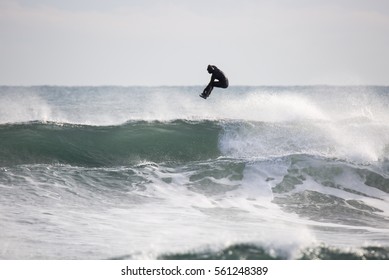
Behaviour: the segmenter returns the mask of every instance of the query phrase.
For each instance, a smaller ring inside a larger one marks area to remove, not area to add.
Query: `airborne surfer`
[[[224,73],[214,65],[208,65],[207,70],[209,74],[212,74],[211,79],[209,83],[203,91],[203,93],[199,96],[205,99],[208,98],[212,91],[214,87],[227,88],[229,84],[228,80]]]

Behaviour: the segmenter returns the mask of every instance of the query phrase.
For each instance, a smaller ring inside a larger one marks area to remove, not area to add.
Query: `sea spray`
[[[201,87],[39,87],[0,87],[0,242],[0,259],[101,259],[108,258],[153,259],[158,258],[193,259],[331,259],[348,258],[386,259],[389,251],[389,163],[389,116],[387,111],[389,87],[231,87],[222,91],[216,90],[206,101],[198,97]]]

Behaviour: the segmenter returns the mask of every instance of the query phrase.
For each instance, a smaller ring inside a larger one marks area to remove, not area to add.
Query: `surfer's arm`
[[[210,85],[216,80],[218,80],[215,74],[212,74],[211,77],[209,84]]]

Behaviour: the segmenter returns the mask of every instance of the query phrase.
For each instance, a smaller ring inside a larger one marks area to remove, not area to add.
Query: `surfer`
[[[205,99],[208,98],[212,91],[214,87],[227,88],[229,84],[228,80],[224,73],[214,65],[208,65],[207,70],[209,74],[212,74],[210,82],[203,91],[203,93],[199,96]]]

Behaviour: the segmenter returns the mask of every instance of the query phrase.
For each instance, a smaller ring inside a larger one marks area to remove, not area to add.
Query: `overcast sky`
[[[302,85],[321,84],[354,85],[366,84],[389,85],[389,0],[240,0],[236,1],[222,0],[215,1],[209,0],[66,0],[0,0],[0,85],[205,85],[210,77],[206,71],[207,64],[215,64],[226,73],[232,85]]]

